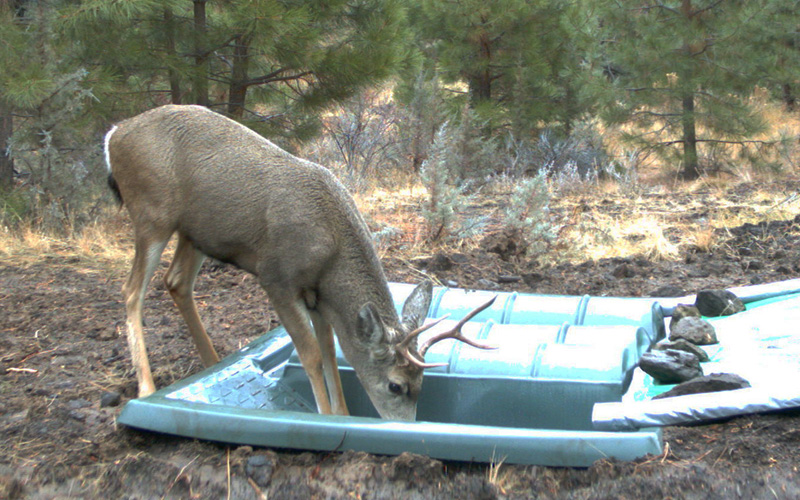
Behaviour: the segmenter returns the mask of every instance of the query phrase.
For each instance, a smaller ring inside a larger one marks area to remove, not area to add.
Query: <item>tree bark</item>
[[[680,177],[685,180],[691,180],[699,178],[700,174],[698,159],[694,93],[691,88],[692,82],[691,74],[685,72],[679,75],[679,84],[684,86],[682,101],[682,112],[681,119],[682,123],[683,165]],[[697,12],[693,9],[692,0],[681,0],[681,11],[688,23],[694,23]],[[700,51],[695,45],[694,40],[684,40],[683,50],[687,58],[691,58]]]
[[[481,68],[469,78],[469,88],[471,103],[473,107],[478,103],[490,100],[492,96],[492,77],[491,70],[492,50],[491,43],[488,38],[488,35],[484,33],[479,38],[479,59]]]
[[[679,176],[685,180],[690,180],[697,179],[700,175],[698,160],[697,142],[694,99],[694,94],[690,92],[685,94],[682,100],[683,156],[683,168]]]
[[[13,180],[14,164],[13,159],[8,153],[8,143],[13,133],[13,117],[11,107],[1,99],[0,102],[0,192],[9,191],[13,186]]]
[[[795,110],[796,104],[796,99],[791,83],[783,83],[783,93],[782,98],[787,110],[791,112]]]
[[[234,51],[232,63],[231,78],[229,93],[229,97],[228,112],[231,117],[238,119],[243,118],[248,87],[249,49],[250,37],[243,35],[239,35],[234,40]]]
[[[167,54],[169,58],[177,58],[177,54],[175,36],[175,24],[173,11],[165,7],[164,14],[164,18],[166,33]],[[171,104],[181,104],[182,97],[180,81],[180,77],[178,73],[170,63],[168,69],[168,76],[170,87]]]
[[[193,85],[194,103],[200,105],[205,106],[209,106],[208,85],[208,56],[205,45],[207,28],[206,13],[206,0],[193,0],[194,12],[194,40],[195,62],[195,71]]]

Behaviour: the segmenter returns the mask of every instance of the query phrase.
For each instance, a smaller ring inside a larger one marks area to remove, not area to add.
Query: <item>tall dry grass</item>
[[[0,228],[0,260],[11,265],[27,265],[37,262],[44,261],[48,258],[68,259],[75,262],[120,272],[127,268],[133,256],[132,234],[125,214],[111,209],[91,223],[79,230],[56,234],[44,231],[30,224],[22,223],[13,228]]]

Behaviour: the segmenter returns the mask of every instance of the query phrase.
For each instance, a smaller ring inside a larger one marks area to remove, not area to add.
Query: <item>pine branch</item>
[[[700,143],[727,144],[743,146],[750,144],[756,144],[764,146],[770,146],[775,145],[778,141],[749,140],[734,141],[730,140],[710,139],[699,139],[699,138],[694,141]],[[667,146],[678,144],[683,144],[685,140],[676,140],[661,142],[659,144]]]

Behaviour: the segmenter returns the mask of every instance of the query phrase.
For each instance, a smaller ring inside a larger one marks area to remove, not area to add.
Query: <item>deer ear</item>
[[[384,326],[373,304],[368,303],[361,308],[358,315],[357,330],[357,337],[360,343],[370,347],[379,345],[385,342],[386,335]]]
[[[406,300],[402,310],[402,318],[401,323],[408,332],[417,329],[422,325],[428,314],[432,298],[432,285],[431,281],[427,280],[418,285],[412,292]]]

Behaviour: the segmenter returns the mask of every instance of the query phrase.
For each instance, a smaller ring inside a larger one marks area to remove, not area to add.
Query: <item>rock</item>
[[[56,355],[51,360],[51,364],[59,367],[63,367],[80,364],[85,364],[88,360],[87,356],[81,355]]]
[[[86,420],[86,416],[84,414],[77,410],[72,410],[67,413],[67,415],[71,418],[77,421],[82,422]]]
[[[666,285],[661,287],[660,287],[651,293],[649,297],[680,297],[686,295],[686,291],[682,287],[674,285]]]
[[[482,289],[489,290],[494,290],[500,288],[498,284],[497,283],[487,279],[483,278],[482,278],[477,281],[477,285]]]
[[[389,479],[395,481],[428,481],[440,480],[444,467],[441,461],[422,455],[415,454],[408,452],[404,452],[399,455],[389,460],[383,467],[384,472]]]
[[[762,261],[758,260],[751,260],[743,266],[744,270],[760,270],[764,269],[764,265]]]
[[[696,345],[683,339],[679,339],[674,341],[662,341],[656,344],[653,348],[657,350],[665,351],[670,349],[682,351],[691,353],[698,357],[699,362],[705,362],[709,360],[708,354],[702,349]]]
[[[711,274],[707,269],[703,268],[698,268],[700,269],[691,269],[687,272],[687,276],[690,278],[708,278]]]
[[[0,416],[0,423],[7,429],[11,427],[12,425],[21,423],[27,420],[31,409],[24,409],[24,410],[10,414]]]
[[[115,407],[119,405],[121,401],[121,394],[117,392],[113,391],[106,391],[102,393],[100,400],[100,408],[109,407]]]
[[[531,272],[533,273],[523,274],[522,278],[525,284],[532,287],[539,283],[545,279],[545,275],[535,272]]]
[[[684,339],[697,345],[709,345],[718,343],[714,327],[708,322],[698,317],[685,317],[678,321],[675,325],[670,328],[669,340],[674,341],[680,339]]]
[[[727,290],[703,290],[698,293],[696,298],[695,305],[703,316],[714,317],[731,315],[745,310],[744,303],[734,294]]]
[[[453,268],[454,262],[445,254],[440,252],[435,255],[430,263],[429,262],[428,270],[433,271],[447,271]]]
[[[487,235],[482,241],[481,246],[485,251],[499,255],[502,260],[509,261],[518,257],[523,257],[527,252],[529,246],[521,230],[517,229],[505,229],[499,232]]]
[[[635,271],[632,266],[623,263],[615,268],[612,272],[612,276],[618,279],[634,277],[636,275]]]
[[[453,263],[458,264],[458,265],[467,263],[469,259],[466,254],[460,253],[454,253],[450,255],[450,259],[451,259]]]
[[[80,398],[71,400],[67,403],[67,407],[72,410],[75,410],[90,407],[91,403],[85,399]]]
[[[668,391],[659,395],[652,399],[659,399],[691,394],[725,391],[751,387],[749,382],[736,374],[720,373],[717,373],[695,378],[677,385]]]
[[[700,317],[700,312],[694,305],[678,304],[675,308],[672,314],[669,326],[670,332],[676,323],[681,319],[685,317]]]
[[[245,467],[246,474],[259,486],[264,488],[269,487],[274,470],[278,461],[277,454],[269,450],[265,452],[250,456],[247,460]]]
[[[664,384],[681,383],[703,375],[697,356],[687,352],[675,350],[668,350],[664,351],[653,351],[645,353],[640,360],[639,365],[643,371],[653,377],[657,383]]]

